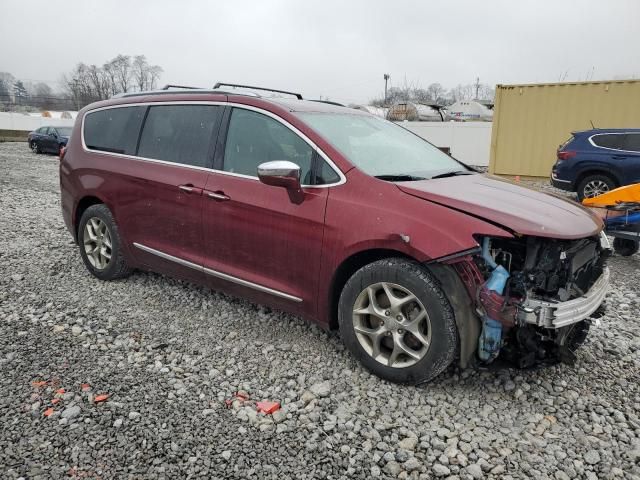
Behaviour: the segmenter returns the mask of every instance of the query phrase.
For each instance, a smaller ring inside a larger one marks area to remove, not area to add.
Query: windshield
[[[459,172],[471,173],[466,167],[423,139],[391,122],[369,115],[301,112],[297,114],[311,127],[319,133],[333,146],[361,170],[370,175],[392,181],[410,181]]]
[[[63,136],[67,136],[67,137],[71,135],[72,129],[71,127],[56,127],[56,129],[59,135]]]

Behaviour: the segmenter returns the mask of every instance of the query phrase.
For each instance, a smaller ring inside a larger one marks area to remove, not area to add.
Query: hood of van
[[[494,176],[475,174],[437,179],[397,183],[398,188],[405,193],[417,197],[481,218],[504,227],[518,234],[563,239],[574,239],[597,235],[603,227],[601,220],[587,209],[576,203],[553,195],[547,194],[509,182]]]

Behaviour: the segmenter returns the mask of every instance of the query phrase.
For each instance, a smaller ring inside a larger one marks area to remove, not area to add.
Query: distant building
[[[456,102],[448,107],[447,110],[448,119],[456,121],[493,121],[493,104],[488,102],[473,100],[462,100]]]

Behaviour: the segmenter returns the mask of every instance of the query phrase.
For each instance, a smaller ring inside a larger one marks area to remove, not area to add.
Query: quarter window
[[[84,121],[84,140],[88,149],[123,154],[134,155],[140,128],[144,115],[145,107],[120,107],[96,111],[86,114]]]
[[[338,182],[340,178],[333,168],[329,166],[327,162],[319,158],[318,159],[319,163],[316,175],[315,184],[318,185],[330,184]]]
[[[233,109],[230,119],[226,141],[223,170],[230,172],[252,176],[257,176],[257,167],[262,163],[275,160],[288,160],[298,165],[301,170],[301,183],[307,185],[311,183],[311,164],[313,156],[313,149],[295,133],[279,122],[266,115],[243,109]]]
[[[595,145],[600,147],[614,149],[624,149],[624,139],[625,135],[617,134],[599,134],[593,136],[592,140]]]
[[[635,152],[640,152],[640,133],[629,133],[626,135],[627,139],[626,144],[626,148],[624,149]]]
[[[192,166],[209,167],[211,163],[212,152],[210,152],[213,134],[216,128],[220,113],[220,107],[208,105],[166,105],[150,107],[141,137],[138,152],[138,156],[146,158],[168,161]]]

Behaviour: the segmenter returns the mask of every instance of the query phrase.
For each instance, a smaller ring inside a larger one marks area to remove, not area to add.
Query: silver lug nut
[[[402,321],[403,318],[402,315],[397,315],[396,318],[397,319],[395,320]]]
[[[404,332],[404,330],[402,329],[398,329],[398,333],[401,334],[405,333]]]
[[[390,316],[391,313],[390,310],[385,310],[385,312],[384,312],[386,316]]]

